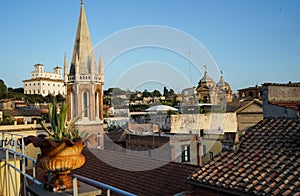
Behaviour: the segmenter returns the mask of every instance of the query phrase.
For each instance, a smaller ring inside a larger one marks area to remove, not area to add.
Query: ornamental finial
[[[81,0],[81,5],[85,4],[84,3],[84,0]]]

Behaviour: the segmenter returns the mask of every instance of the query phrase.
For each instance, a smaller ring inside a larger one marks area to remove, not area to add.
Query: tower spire
[[[77,75],[75,74],[84,75],[91,75],[93,70],[96,70],[96,62],[92,45],[92,42],[86,17],[84,6],[84,0],[81,0],[80,16],[79,16],[76,34],[73,51],[72,56],[70,71],[70,75]],[[79,71],[81,73],[76,73],[76,67],[75,69],[76,59],[76,55],[78,56],[79,66],[80,66]]]
[[[103,82],[100,81],[100,74],[97,68],[97,66],[86,16],[84,6],[84,0],[81,0],[80,13],[78,21],[71,62],[69,76],[69,80],[66,86],[67,95],[66,97],[67,103],[72,108],[68,112],[68,121],[77,116],[81,116],[75,126],[77,130],[86,130],[91,135],[100,135],[97,144],[93,142],[89,143],[89,147],[94,148],[99,147],[104,148],[104,134],[102,122],[103,122]]]

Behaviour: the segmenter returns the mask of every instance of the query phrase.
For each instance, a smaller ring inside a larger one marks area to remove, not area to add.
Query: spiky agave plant
[[[75,141],[80,138],[82,138],[86,136],[86,132],[82,130],[81,134],[76,128],[75,130],[75,124],[79,119],[81,115],[79,115],[73,119],[67,124],[66,118],[67,114],[67,106],[65,102],[62,102],[59,114],[58,111],[58,107],[55,101],[54,101],[52,106],[48,105],[49,113],[49,119],[51,126],[51,130],[47,128],[46,124],[42,120],[41,124],[44,129],[49,135],[47,138],[55,141],[59,141],[65,139],[69,139],[73,141]]]

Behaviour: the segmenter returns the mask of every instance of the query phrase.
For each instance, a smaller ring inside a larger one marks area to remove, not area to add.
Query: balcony
[[[38,179],[37,174],[41,174],[37,170],[37,160],[26,155],[25,156],[24,136],[20,134],[16,134],[4,132],[2,132],[0,136],[0,159],[1,167],[0,182],[2,186],[0,186],[0,195],[25,195],[23,196],[32,195],[44,195],[75,195],[73,196],[82,195],[100,195],[106,192],[106,195],[110,195],[112,193],[116,193],[119,195],[126,195],[131,196],[136,195],[120,189],[116,187],[87,178],[83,176],[74,174],[72,175],[73,183],[73,189],[60,192],[51,192],[43,188],[43,183]],[[81,185],[79,189],[77,186],[77,182],[79,181]]]

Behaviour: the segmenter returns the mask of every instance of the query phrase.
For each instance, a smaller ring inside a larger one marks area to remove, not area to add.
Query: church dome
[[[218,88],[223,87],[224,87],[226,91],[231,91],[231,89],[229,83],[227,83],[224,79],[223,75],[222,74],[219,81],[216,85],[216,87],[220,87]]]
[[[211,88],[215,86],[215,83],[213,79],[208,75],[207,71],[205,71],[203,78],[199,81],[198,85],[198,89],[200,87],[204,87],[202,86],[206,87]]]

